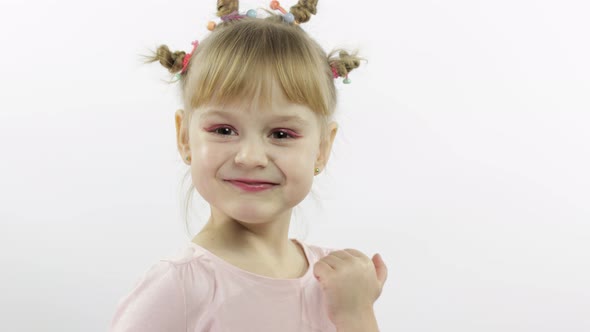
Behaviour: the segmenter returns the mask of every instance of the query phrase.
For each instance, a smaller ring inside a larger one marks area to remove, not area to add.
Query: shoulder
[[[110,328],[110,332],[153,331],[181,331],[185,330],[186,313],[185,296],[175,268],[170,262],[160,261],[151,266],[148,270],[136,283],[134,288],[119,301]]]
[[[330,254],[331,252],[339,250],[339,249],[334,248],[316,244],[311,244],[301,240],[297,239],[297,241],[307,248],[311,257],[314,262]]]
[[[131,291],[119,300],[111,325],[110,332],[129,331],[186,331],[187,311],[193,311],[193,308],[205,308],[212,296],[214,283],[206,263],[202,260],[188,247],[171,257],[161,259],[150,266],[144,274],[136,282]]]

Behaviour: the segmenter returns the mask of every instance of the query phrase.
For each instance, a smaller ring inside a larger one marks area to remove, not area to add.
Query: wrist
[[[372,308],[365,310],[360,312],[356,314],[345,317],[333,323],[337,327],[337,332],[379,332],[378,326],[374,312]]]

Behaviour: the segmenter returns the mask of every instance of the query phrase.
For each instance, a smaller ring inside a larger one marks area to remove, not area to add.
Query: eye
[[[273,132],[273,138],[280,139],[291,139],[296,138],[296,135],[293,133],[289,131],[285,130],[278,130]]]
[[[212,128],[208,130],[208,131],[218,135],[224,136],[228,136],[232,135],[232,132],[236,133],[235,132],[233,129],[227,126],[217,126],[219,127]]]

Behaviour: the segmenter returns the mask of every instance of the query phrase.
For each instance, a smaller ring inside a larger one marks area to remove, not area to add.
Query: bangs
[[[278,85],[287,99],[291,102],[307,106],[317,114],[327,116],[332,113],[335,102],[332,74],[325,54],[317,44],[306,36],[302,29],[277,22],[268,20],[244,18],[238,21],[229,22],[228,26],[218,28],[198,46],[190,61],[187,81],[184,87],[185,105],[193,110],[206,104],[223,104],[235,102],[252,103],[256,107],[271,107],[273,93],[280,93],[272,89]]]

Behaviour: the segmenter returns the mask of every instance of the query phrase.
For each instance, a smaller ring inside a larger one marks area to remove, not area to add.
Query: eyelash
[[[279,130],[273,131],[273,135],[275,133],[283,133],[288,136],[284,138],[276,138],[280,140],[289,139],[295,139],[299,137],[299,136],[288,130],[281,129]],[[228,126],[216,126],[218,127],[213,127],[205,130],[216,135],[225,136],[232,136],[219,133],[218,130],[223,129],[228,129],[235,132],[235,130]]]

